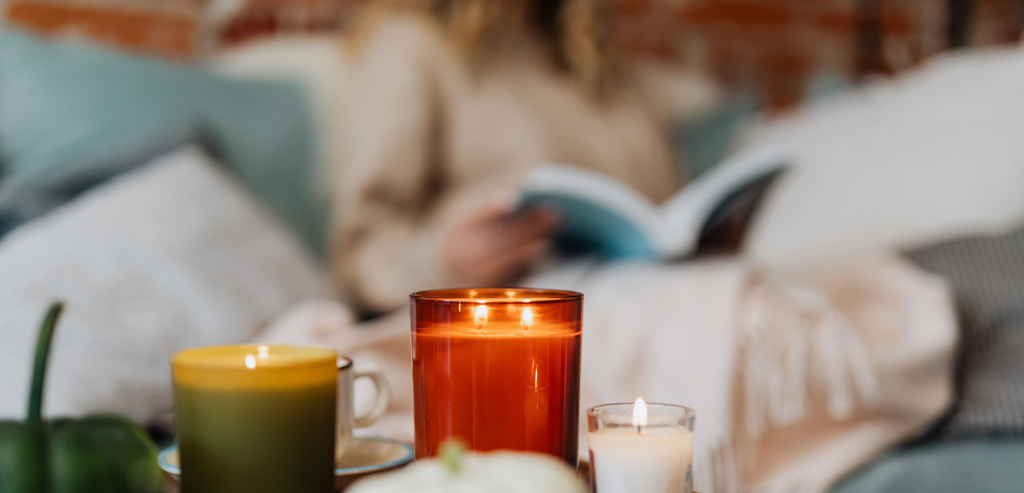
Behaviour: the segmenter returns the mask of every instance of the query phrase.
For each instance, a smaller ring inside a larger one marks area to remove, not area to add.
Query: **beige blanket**
[[[586,295],[581,399],[583,408],[601,403],[631,401],[642,395],[647,401],[685,404],[697,410],[694,470],[695,489],[704,492],[817,492],[884,449],[923,430],[946,409],[952,397],[952,357],[956,336],[954,312],[944,283],[893,255],[878,255],[839,268],[795,278],[776,278],[735,261],[707,261],[668,265],[633,263],[602,265],[581,263],[546,271],[528,280],[528,285],[581,290]],[[297,306],[261,336],[260,341],[327,345],[355,358],[358,364],[379,366],[392,382],[395,397],[390,414],[369,432],[412,440],[412,402],[408,315],[404,310],[369,324],[354,325],[346,308],[325,300]],[[581,451],[586,458],[585,429]],[[357,395],[357,403],[370,397]]]

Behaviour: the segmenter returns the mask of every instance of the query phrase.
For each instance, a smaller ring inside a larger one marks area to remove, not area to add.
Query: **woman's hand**
[[[545,250],[551,237],[557,230],[559,219],[557,212],[548,208],[536,208],[517,213],[512,212],[513,202],[504,198],[491,202],[456,226],[448,240],[446,249],[449,262],[464,279],[481,286],[493,286],[509,279],[522,271]]]

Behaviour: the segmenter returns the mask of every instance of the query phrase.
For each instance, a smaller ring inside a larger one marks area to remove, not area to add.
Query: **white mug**
[[[379,370],[363,371],[357,371],[353,369],[353,360],[344,356],[339,356],[337,360],[338,375],[337,436],[335,444],[335,458],[340,458],[348,447],[354,429],[370,426],[380,418],[386,411],[390,402],[390,388],[383,374]],[[369,378],[373,383],[376,389],[376,399],[372,408],[364,415],[356,417],[353,405],[353,393],[354,381],[360,378]]]

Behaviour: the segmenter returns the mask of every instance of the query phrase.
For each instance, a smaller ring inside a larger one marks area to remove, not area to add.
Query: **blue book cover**
[[[673,260],[691,256],[700,251],[733,251],[738,247],[751,220],[771,185],[786,168],[790,155],[783,146],[759,149],[732,157],[691,183],[660,205],[653,204],[635,190],[608,176],[582,168],[553,164],[543,166],[531,173],[524,186],[520,208],[550,207],[559,211],[563,221],[554,242],[557,250],[566,255],[586,254],[615,259]]]

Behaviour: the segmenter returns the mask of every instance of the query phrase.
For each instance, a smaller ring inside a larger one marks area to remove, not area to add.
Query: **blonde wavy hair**
[[[615,66],[611,53],[610,30],[605,0],[537,0],[532,23],[548,44],[561,68],[587,92],[599,97],[606,93],[614,78]],[[437,22],[457,51],[470,58],[483,54],[491,40],[495,27],[502,22],[501,17],[503,0],[377,0],[372,2],[357,20],[350,34],[350,52],[357,52],[378,23],[388,15],[401,11],[418,13]]]

